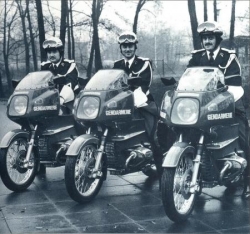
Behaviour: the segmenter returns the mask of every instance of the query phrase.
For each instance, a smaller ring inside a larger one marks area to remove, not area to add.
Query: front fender
[[[166,155],[163,161],[162,167],[176,167],[179,161],[182,154],[187,153],[192,153],[194,156],[195,152],[195,148],[187,143],[185,142],[176,142],[170,149],[166,154]]]
[[[66,156],[77,156],[79,153],[81,148],[86,145],[89,144],[93,144],[98,145],[99,143],[99,139],[96,137],[92,135],[88,134],[84,134],[84,135],[79,136],[74,140],[70,146],[67,151]]]
[[[5,148],[9,147],[10,144],[13,139],[18,136],[19,137],[24,137],[28,139],[29,139],[29,132],[25,131],[21,129],[15,129],[13,130],[9,131],[11,132],[6,133],[2,139],[0,144],[0,148]]]

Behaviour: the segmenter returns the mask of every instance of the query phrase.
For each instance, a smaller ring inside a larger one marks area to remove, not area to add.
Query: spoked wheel
[[[196,194],[191,194],[189,191],[192,176],[193,166],[193,162],[191,157],[187,154],[183,154],[180,159],[178,164],[176,168],[164,168],[162,177],[161,186],[163,204],[165,211],[167,215],[172,221],[176,222],[180,222],[186,220],[192,212],[195,202]]]
[[[77,202],[82,203],[88,202],[92,200],[98,193],[102,185],[103,181],[103,174],[99,177],[93,178],[93,171],[95,164],[96,159],[95,158],[96,153],[97,149],[94,145],[85,145],[81,150],[77,157],[69,156],[66,161],[65,168],[65,178],[66,188],[71,198]]]
[[[38,166],[38,160],[32,151],[31,155],[28,168],[24,166],[24,160],[26,156],[28,148],[28,140],[25,138],[15,137],[11,142],[8,148],[1,150],[0,161],[0,165],[1,177],[3,182],[7,188],[13,191],[18,192],[22,191],[28,188],[33,181],[35,177]]]

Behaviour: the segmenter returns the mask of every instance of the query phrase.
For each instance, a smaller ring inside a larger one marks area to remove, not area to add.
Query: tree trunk
[[[203,0],[204,4],[204,21],[207,21],[208,20],[207,9],[207,0]]]
[[[69,18],[70,10],[72,9],[68,8],[67,15],[67,29],[68,45],[68,59],[72,59],[71,52],[71,37],[70,33],[71,35],[70,24],[70,16]]]
[[[25,20],[27,12],[27,5],[25,11],[22,6],[22,1],[20,0],[16,0],[18,7],[20,15],[22,26],[23,33],[23,37],[25,48],[25,61],[26,69],[26,73],[27,75],[30,71],[30,60],[29,49],[29,45],[26,32],[26,25]]]
[[[201,45],[199,35],[197,31],[198,24],[197,19],[196,12],[195,1],[193,0],[188,0],[188,7],[190,18],[191,23],[191,27],[193,39],[193,45],[195,50],[201,48]]]
[[[89,60],[87,68],[87,78],[88,78],[90,79],[92,75],[92,69],[94,57],[94,45],[93,40],[92,38],[92,43],[91,48]]]
[[[214,16],[214,21],[217,21],[217,0],[214,0],[213,2]]]
[[[65,40],[67,24],[66,19],[67,19],[68,9],[68,0],[61,0],[61,13],[60,30],[60,38],[64,46],[65,46]]]
[[[34,63],[34,70],[37,71],[38,69],[37,58],[36,54],[35,43],[33,33],[31,20],[30,16],[29,5],[29,0],[26,0],[27,12],[27,16],[29,27],[30,36],[32,51],[33,65]]]
[[[41,61],[46,61],[47,59],[47,55],[45,51],[42,46],[42,45],[45,40],[45,32],[44,27],[43,12],[42,7],[41,0],[35,0],[36,4],[37,12],[38,28],[39,32],[39,39],[40,51]]]
[[[71,28],[70,26],[71,33],[71,37],[72,53],[72,59],[75,59],[75,41],[74,36],[73,23],[74,25],[73,19],[72,4],[72,0],[70,0],[70,16]]]
[[[5,0],[4,3],[4,8],[3,27],[3,56],[4,60],[5,74],[7,79],[8,87],[9,92],[12,93],[13,88],[12,87],[11,76],[9,68],[9,46],[10,38],[11,26],[14,20],[17,13],[17,8],[15,11],[10,22],[7,23],[8,10],[7,9],[7,1],[9,0]]]
[[[138,24],[139,14],[143,6],[146,2],[148,0],[139,0],[139,2],[138,2],[134,18],[133,28],[133,32],[136,34],[137,34],[137,30]]]
[[[234,37],[235,21],[235,14],[236,0],[232,0],[232,4],[231,19],[230,29],[229,44],[230,48],[233,49],[234,47]]]

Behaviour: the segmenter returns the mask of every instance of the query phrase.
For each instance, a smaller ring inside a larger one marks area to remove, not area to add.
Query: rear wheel
[[[13,191],[18,192],[22,191],[28,188],[34,180],[38,166],[38,160],[32,151],[31,155],[28,168],[24,166],[24,160],[25,160],[28,148],[28,139],[20,137],[14,137],[7,148],[1,150],[0,159],[0,165],[1,177],[3,182],[7,188]]]
[[[192,176],[193,168],[193,164],[192,157],[190,157],[190,154],[183,154],[180,159],[178,164],[176,168],[164,168],[161,184],[162,198],[164,208],[167,215],[172,221],[176,222],[180,222],[186,220],[192,212],[196,198],[196,194],[191,194],[189,191]]]
[[[98,193],[102,185],[104,178],[103,172],[101,177],[93,178],[93,170],[95,165],[96,157],[95,159],[97,148],[93,145],[89,144],[84,146],[80,151],[80,153],[75,157],[71,156],[67,158],[65,166],[65,182],[67,191],[72,199],[79,203],[83,203],[91,201]]]

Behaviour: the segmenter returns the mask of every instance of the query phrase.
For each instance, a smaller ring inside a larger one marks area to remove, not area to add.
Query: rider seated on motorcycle
[[[64,58],[64,47],[62,42],[59,38],[53,37],[49,39],[48,39],[43,42],[43,48],[46,52],[48,61],[42,62],[41,65],[41,70],[48,70],[52,72],[56,77],[56,79],[54,79],[56,85],[60,93],[60,103],[61,105],[65,103],[65,99],[69,96],[69,91],[68,87],[72,89],[74,91],[77,89],[78,85],[78,72],[75,61],[73,60],[69,60]]]
[[[43,48],[46,52],[48,61],[42,62],[41,65],[41,70],[48,70],[52,72],[56,76],[54,80],[56,86],[60,93],[60,105],[66,104],[67,100],[70,100],[71,106],[73,106],[74,92],[77,88],[78,84],[78,72],[76,64],[73,60],[69,60],[64,58],[64,47],[62,42],[59,38],[53,37],[48,39],[43,42]],[[43,164],[41,164],[38,173],[42,174],[46,172],[46,166]]]
[[[124,32],[119,36],[118,41],[120,48],[121,53],[124,58],[115,62],[113,69],[121,69],[125,71],[131,78],[137,77],[138,81],[137,81],[136,85],[131,84],[130,88],[134,93],[135,99],[135,103],[137,102],[136,98],[138,93],[139,100],[141,96],[140,93],[144,96],[145,103],[141,106],[138,106],[138,110],[140,114],[145,120],[145,127],[151,143],[154,158],[158,174],[160,179],[162,172],[162,161],[163,155],[158,143],[156,135],[157,123],[158,122],[157,115],[158,113],[156,104],[154,101],[153,97],[150,93],[149,89],[152,81],[152,70],[151,61],[147,58],[139,57],[135,54],[137,47],[138,40],[136,34],[132,32]]]
[[[212,66],[217,67],[224,73],[225,79],[225,84],[229,87],[228,90],[230,92],[235,96],[236,93],[243,92],[242,84],[241,69],[240,64],[236,55],[235,51],[221,48],[220,44],[223,39],[222,38],[223,32],[220,28],[217,22],[211,21],[207,21],[202,23],[198,26],[197,31],[200,36],[203,49],[199,50],[192,51],[192,57],[187,67],[202,66]],[[248,121],[246,115],[246,111],[243,102],[243,98],[241,98],[235,102],[235,118],[239,125],[239,140],[240,146],[245,152],[248,163],[248,167],[246,171],[249,174],[249,134],[249,128]],[[244,177],[247,178],[248,175]]]

